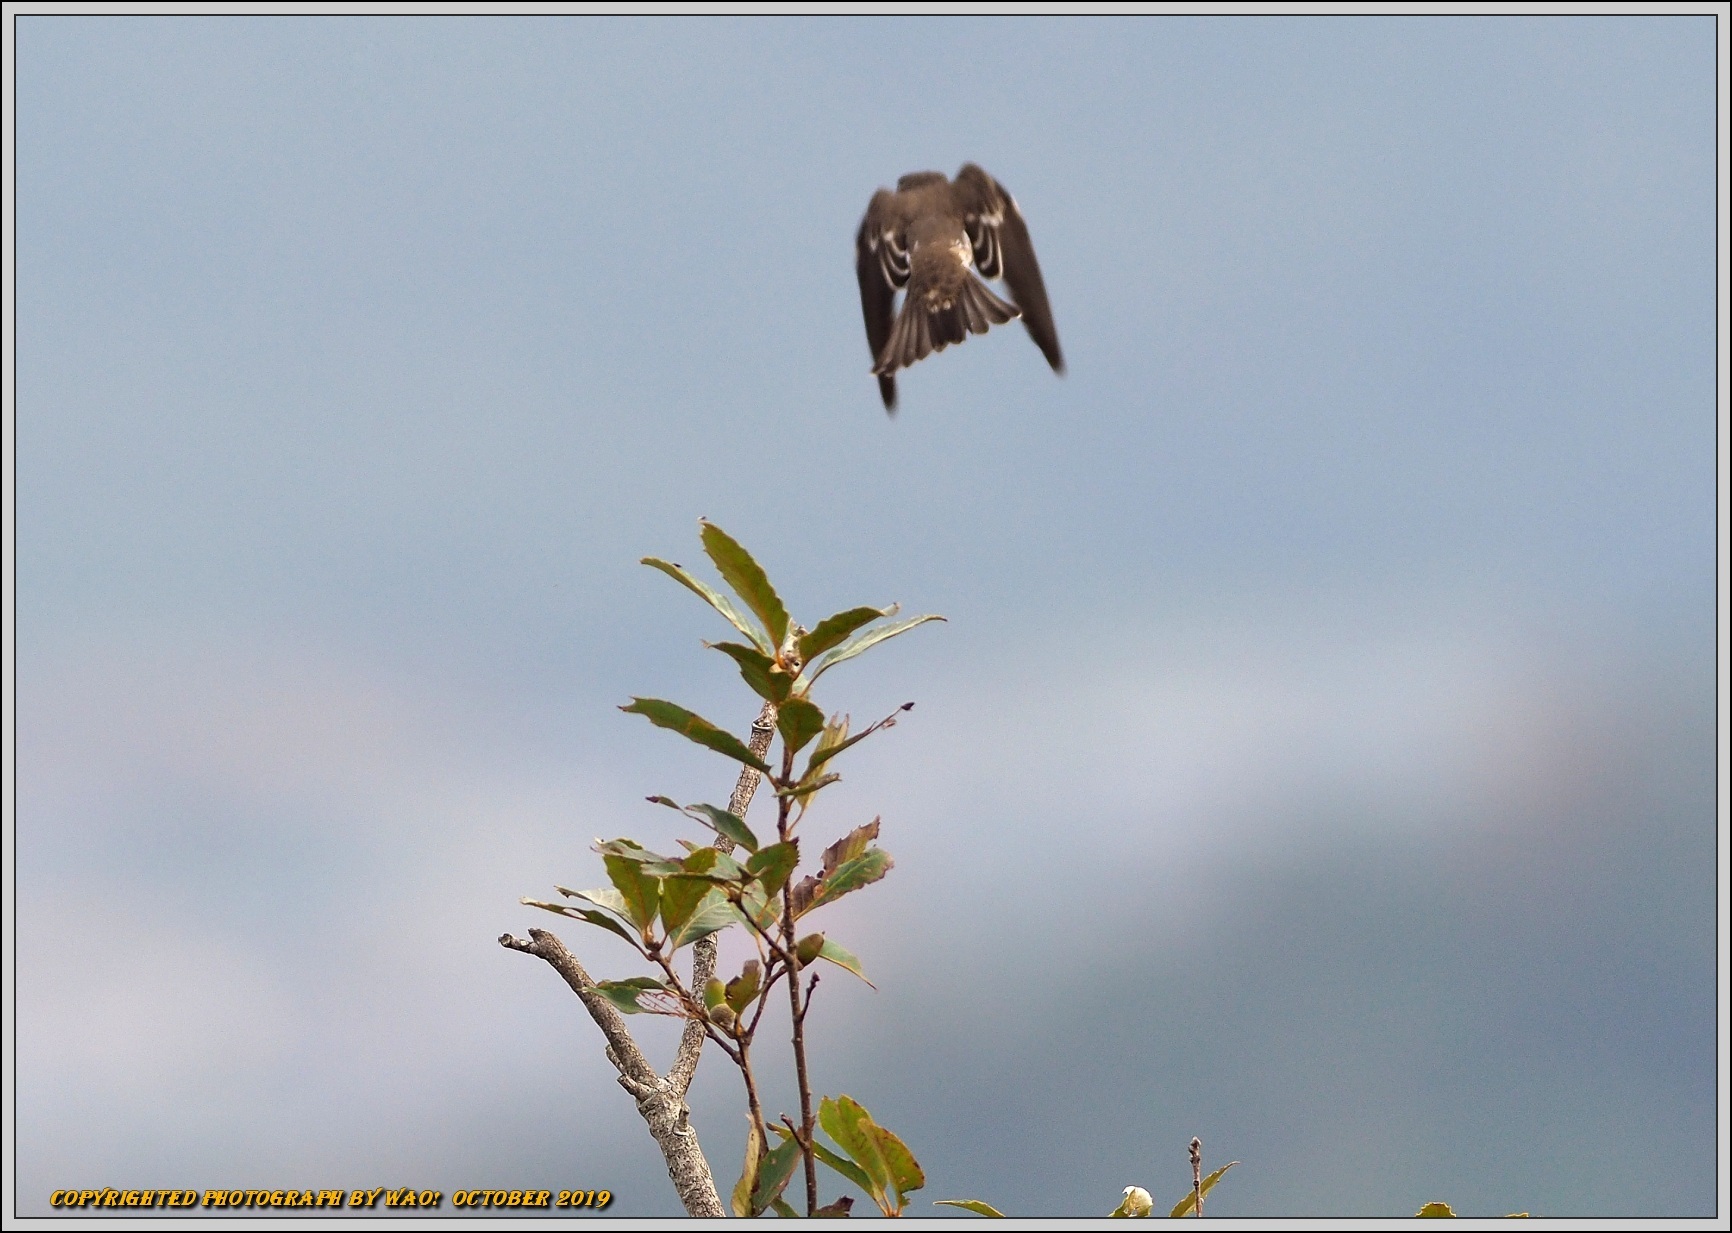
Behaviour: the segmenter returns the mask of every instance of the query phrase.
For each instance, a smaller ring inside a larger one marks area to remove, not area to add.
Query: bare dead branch
[[[504,933],[499,940],[501,945],[542,959],[560,975],[579,998],[606,1040],[610,1059],[622,1075],[640,1084],[652,1084],[660,1081],[658,1076],[633,1039],[618,1009],[594,988],[595,982],[557,936],[545,930],[530,929],[530,940],[525,941]]]
[[[720,1218],[726,1215],[701,1146],[690,1124],[683,1091],[657,1075],[630,1034],[619,1011],[595,989],[593,980],[555,934],[533,928],[528,941],[505,934],[499,938],[501,946],[540,958],[554,968],[577,995],[606,1039],[605,1055],[619,1072],[618,1082],[633,1097],[651,1135],[661,1151],[672,1182],[689,1216]]]

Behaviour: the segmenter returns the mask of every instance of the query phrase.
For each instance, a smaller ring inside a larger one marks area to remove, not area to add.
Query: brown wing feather
[[[1005,281],[1017,306],[1022,310],[1024,325],[1054,371],[1064,372],[1064,363],[1043,280],[1026,225],[1014,201],[1009,199],[1004,221],[999,232]]]
[[[957,175],[957,186],[965,195],[965,207],[972,215],[1001,215],[988,261],[999,266],[1031,337],[1056,373],[1064,372],[1064,362],[1044,284],[1025,221],[1009,191],[977,166],[967,163]]]
[[[888,282],[879,254],[874,250],[873,241],[878,232],[876,210],[870,207],[856,236],[856,265],[867,338],[875,367],[891,334],[895,318],[894,309],[895,288]],[[882,400],[887,412],[894,412],[897,399],[895,382],[893,376],[879,375],[878,382]],[[873,206],[878,204],[876,197]]]

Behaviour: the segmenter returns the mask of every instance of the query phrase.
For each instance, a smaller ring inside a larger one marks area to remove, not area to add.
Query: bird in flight
[[[1064,363],[1038,263],[1020,210],[1009,192],[976,164],[968,163],[950,181],[940,172],[924,171],[901,176],[895,191],[879,189],[869,204],[856,238],[856,264],[867,336],[886,412],[894,413],[897,397],[894,374],[932,353],[1020,316],[1034,341],[1054,371],[1063,374]],[[1004,301],[969,271],[971,265],[986,279],[1004,279],[1013,302]],[[894,306],[896,292],[907,289],[899,315]]]

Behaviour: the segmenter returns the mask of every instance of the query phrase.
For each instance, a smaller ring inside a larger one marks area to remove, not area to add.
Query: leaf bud
[[[801,939],[796,945],[796,956],[801,967],[806,967],[816,961],[822,950],[825,938],[823,933],[812,933]]]

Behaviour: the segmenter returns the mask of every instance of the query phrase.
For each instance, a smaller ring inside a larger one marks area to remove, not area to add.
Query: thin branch
[[[808,1060],[806,1056],[803,1025],[805,1017],[800,988],[801,965],[798,955],[790,886],[785,881],[781,889],[781,927],[789,992],[793,1052],[801,1109],[801,1150],[807,1200],[807,1217],[815,1216],[818,1205],[818,1192],[815,1154],[812,1149],[811,1140],[815,1117],[812,1105]],[[791,800],[785,795],[778,798],[778,837],[785,844],[792,837]],[[781,783],[792,782],[794,750],[784,741]]]
[[[792,952],[785,948],[776,938],[773,932],[763,926],[742,909],[745,924],[751,930],[758,945],[760,959],[766,962],[766,972],[771,971],[777,962],[785,967],[789,965]],[[765,982],[766,990],[775,982],[767,976]]]
[[[759,1023],[769,1003],[768,992],[781,977],[782,971],[773,966],[766,967],[766,973],[760,994],[757,999],[752,1021],[743,1034],[749,1037],[755,1037]]]
[[[701,998],[684,987],[677,971],[670,960],[665,955],[655,954],[654,958],[666,975],[671,994],[679,1003],[688,1028],[695,1024],[738,1065],[741,1058],[724,1033],[710,1022],[707,1009]],[[671,1070],[667,1081],[670,1085],[675,1081]]]
[[[668,1080],[683,1097],[693,1078],[701,1057],[705,1033],[702,1024],[689,1023],[683,1033]],[[692,991],[701,997],[703,988],[714,975],[717,958],[718,942],[716,935],[711,935],[693,944]],[[766,701],[751,728],[749,748],[760,759],[764,758],[773,737],[777,715],[776,704]],[[743,820],[760,781],[761,773],[749,767],[743,767],[729,804],[729,812]],[[732,842],[719,836],[715,847],[725,852],[732,849]]]
[[[800,1021],[803,1023],[810,1009],[812,996],[819,981],[820,974],[814,971],[808,984],[800,1014]]]
[[[800,1129],[787,1114],[782,1114],[779,1120],[790,1132],[795,1141],[801,1144],[803,1150],[810,1150],[811,1144],[807,1139],[802,1137]]]

